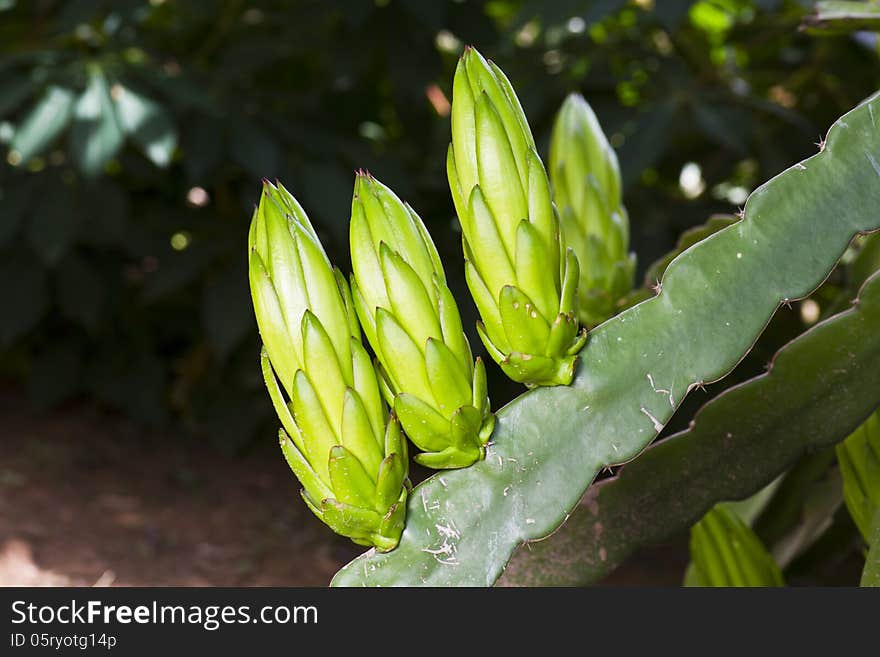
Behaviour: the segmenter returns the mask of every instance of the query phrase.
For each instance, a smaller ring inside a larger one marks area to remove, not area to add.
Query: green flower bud
[[[586,342],[586,332],[579,332],[575,301],[580,268],[574,251],[562,247],[557,215],[551,200],[548,179],[521,106],[508,80],[496,65],[485,60],[476,50],[468,47],[458,64],[453,82],[452,140],[447,159],[447,172],[454,203],[462,227],[468,284],[482,319],[477,328],[488,351],[509,377],[530,386],[568,384],[573,378],[578,352]]]
[[[580,280],[578,286],[578,310],[581,323],[594,327],[614,314],[619,300],[629,293],[632,287],[635,268],[635,255],[628,252],[629,230],[627,213],[622,204],[620,174],[616,154],[608,142],[591,107],[580,94],[571,94],[564,102],[555,120],[551,138],[549,162],[550,178],[565,245],[573,249],[580,263]]]
[[[784,580],[778,565],[752,530],[738,515],[721,504],[713,508],[691,529],[690,550],[692,563],[685,577],[685,586],[720,587],[763,587],[784,586]]]
[[[304,211],[283,186],[265,182],[259,205],[253,215],[249,235],[249,277],[256,318],[264,346],[261,359],[263,375],[275,409],[281,421],[280,442],[286,460],[304,488],[301,494],[311,510],[337,533],[350,537],[354,542],[387,551],[396,547],[404,525],[408,462],[405,440],[397,419],[388,416],[373,363],[360,340],[360,333],[347,282],[331,265]]]
[[[843,497],[848,510],[855,524],[866,541],[870,541],[869,537],[873,518],[880,505],[880,409],[872,415],[844,441],[835,446],[843,484]]]
[[[475,363],[463,329],[457,305],[447,285],[444,270],[435,247],[422,221],[410,206],[404,203],[387,187],[367,174],[358,173],[352,203],[350,234],[353,274],[351,287],[355,307],[366,335],[378,358],[383,391],[413,443],[424,452],[415,457],[417,462],[432,468],[462,468],[482,458],[494,424],[488,397],[484,365],[478,357]]]

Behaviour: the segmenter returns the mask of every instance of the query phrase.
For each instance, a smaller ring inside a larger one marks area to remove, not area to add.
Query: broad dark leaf
[[[63,181],[53,176],[51,176],[40,184],[34,195],[31,205],[27,224],[25,228],[28,242],[33,250],[45,264],[53,266],[64,256],[70,247],[77,232],[79,218],[71,190]]]
[[[59,263],[56,272],[56,285],[59,306],[64,316],[93,332],[98,329],[106,298],[104,282],[100,274],[88,261],[78,254],[71,253]]]
[[[49,298],[48,275],[40,262],[28,250],[19,248],[11,252],[7,251],[0,259],[0,301],[4,309],[0,316],[0,346],[8,346],[14,341],[22,337],[35,326],[48,309]]]
[[[207,284],[202,293],[201,318],[205,332],[217,351],[219,358],[224,361],[229,354],[255,327],[255,322],[250,309],[248,279],[244,261],[229,268]]]

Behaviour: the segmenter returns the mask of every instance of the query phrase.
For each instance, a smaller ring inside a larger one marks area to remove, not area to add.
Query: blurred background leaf
[[[74,119],[71,134],[70,150],[73,158],[82,172],[90,178],[99,174],[107,163],[116,155],[122,145],[124,136],[116,112],[108,83],[102,71],[96,67],[90,71],[87,86],[74,105]]]
[[[74,95],[69,89],[53,86],[47,89],[44,95],[32,109],[15,131],[8,159],[11,164],[30,161],[32,157],[42,152],[69,124],[74,106]]]

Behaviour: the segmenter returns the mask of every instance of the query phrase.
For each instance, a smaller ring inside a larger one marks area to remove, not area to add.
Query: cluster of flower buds
[[[263,343],[262,372],[279,420],[282,452],[303,486],[302,495],[310,509],[336,532],[383,551],[395,548],[402,532],[409,485],[406,434],[420,450],[417,462],[432,468],[463,468],[483,458],[496,420],[490,409],[485,368],[480,358],[474,359],[436,247],[418,215],[386,186],[361,171],[356,176],[350,226],[352,269],[351,284],[330,262],[303,209],[284,187],[266,182],[249,232],[249,276],[254,309]],[[448,179],[462,229],[467,282],[481,316],[477,331],[490,354],[510,378],[529,386],[570,384],[587,334],[579,328],[578,301],[584,323],[597,323],[609,315],[632,278],[633,259],[627,256],[627,219],[621,203],[618,164],[588,105],[579,97],[569,98],[556,121],[551,156],[553,188],[562,211],[561,220],[551,197],[551,186],[522,109],[509,81],[498,67],[469,47],[459,61],[453,84],[452,139],[447,158]],[[361,341],[361,326],[377,358],[374,364]]]
[[[564,102],[555,120],[550,143],[549,170],[554,199],[559,213],[564,243],[575,251],[580,265],[580,280],[578,284],[578,314],[583,325],[595,326],[614,314],[618,301],[631,291],[635,267],[635,255],[628,252],[629,230],[627,213],[622,204],[620,172],[616,155],[603,132],[591,107],[580,94],[572,94]]]
[[[249,278],[256,317],[264,346],[262,362],[265,381],[282,426],[280,437],[283,453],[303,487],[302,495],[310,509],[337,533],[350,537],[354,542],[388,551],[396,546],[403,528],[408,484],[408,461],[405,440],[397,420],[386,412],[374,366],[362,343],[348,285],[343,275],[332,267],[303,209],[283,187],[266,182],[249,231]]]
[[[468,48],[458,63],[453,83],[452,140],[447,159],[448,180],[463,233],[467,282],[481,316],[478,332],[488,351],[509,377],[530,386],[569,384],[574,376],[577,354],[586,342],[586,332],[580,332],[576,308],[579,265],[574,249],[564,247],[546,173],[522,109],[509,81],[497,66],[483,58],[475,49]]]
[[[454,468],[466,466],[483,457],[494,423],[488,398],[485,367],[480,359],[474,360],[464,332],[456,302],[447,284],[443,267],[434,244],[419,216],[387,187],[367,174],[358,172],[352,203],[350,238],[353,273],[352,288],[354,304],[367,338],[377,355],[383,391],[412,442],[423,451],[414,458],[418,462],[431,468]]]

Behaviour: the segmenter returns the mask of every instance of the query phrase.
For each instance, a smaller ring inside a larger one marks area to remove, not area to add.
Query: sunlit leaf
[[[163,107],[153,100],[141,95],[129,88],[121,88],[116,105],[117,112],[123,131],[128,135],[141,147],[148,158],[159,167],[165,167],[170,163],[177,144],[177,131],[169,115]]]
[[[10,145],[10,149],[15,160],[24,163],[43,151],[68,125],[73,115],[74,94],[71,90],[58,86],[51,86],[46,91],[37,104],[25,118],[15,132]]]
[[[93,69],[90,73],[88,85],[86,89],[77,100],[74,111],[74,119],[70,141],[71,154],[81,171],[88,176],[93,177],[100,173],[107,162],[114,157],[122,146],[124,137],[116,113],[115,106],[106,77],[99,69]]]

